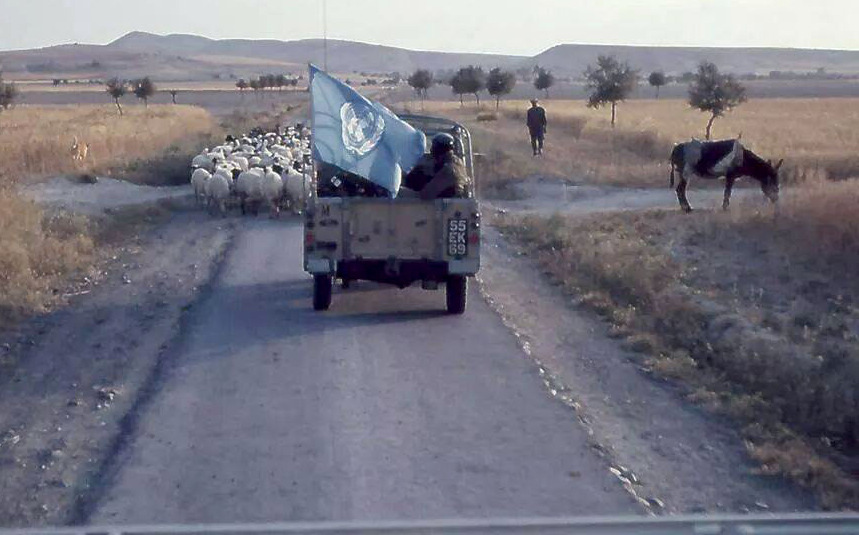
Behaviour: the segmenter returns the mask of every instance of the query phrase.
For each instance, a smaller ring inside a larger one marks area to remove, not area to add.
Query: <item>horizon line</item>
[[[854,52],[859,53],[859,49],[810,47],[787,46],[735,45],[725,46],[674,44],[635,44],[560,42],[552,45],[533,55],[521,54],[510,54],[494,52],[456,51],[446,51],[433,49],[411,48],[400,46],[353,39],[329,37],[327,41],[351,43],[391,48],[413,52],[425,52],[441,54],[467,54],[493,56],[500,56],[525,59],[534,57],[560,46],[610,47],[633,48],[656,48],[730,50],[786,50],[844,52]],[[132,34],[144,34],[163,38],[181,36],[197,37],[215,42],[222,41],[244,41],[293,43],[307,41],[323,41],[322,37],[313,37],[298,39],[259,38],[241,37],[232,37],[214,38],[199,34],[189,33],[172,33],[162,34],[141,30],[131,30],[105,43],[61,42],[34,47],[24,48],[2,49],[0,53],[21,52],[40,50],[64,46],[108,46]]]

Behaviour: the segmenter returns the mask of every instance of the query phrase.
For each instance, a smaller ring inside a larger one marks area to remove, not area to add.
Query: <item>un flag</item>
[[[399,189],[403,172],[409,172],[425,152],[426,142],[424,134],[403,121],[381,104],[368,100],[350,87],[310,64],[310,81],[313,151],[315,158],[367,179],[384,188],[395,198]]]

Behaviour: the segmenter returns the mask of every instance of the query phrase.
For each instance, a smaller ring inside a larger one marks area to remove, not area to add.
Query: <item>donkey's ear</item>
[[[784,161],[784,159],[780,159],[778,163],[777,163],[774,168],[777,172],[779,170],[782,165]]]

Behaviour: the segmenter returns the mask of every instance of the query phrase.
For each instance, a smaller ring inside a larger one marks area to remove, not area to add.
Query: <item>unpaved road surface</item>
[[[319,314],[310,309],[311,287],[300,262],[301,226],[257,220],[242,229],[213,289],[191,320],[189,336],[176,353],[158,394],[141,421],[136,436],[92,520],[97,523],[292,520],[402,519],[451,517],[631,513],[636,506],[588,446],[585,430],[575,425],[564,406],[549,399],[534,366],[519,350],[514,338],[473,288],[468,316],[456,317],[443,314],[443,294],[412,289],[401,291],[363,284],[335,295],[332,311]]]
[[[598,320],[562,299],[495,231],[487,230],[481,283],[470,286],[468,313],[459,317],[444,315],[444,294],[413,288],[401,291],[364,282],[336,292],[330,312],[312,312],[310,279],[301,269],[301,227],[297,219],[212,218],[192,212],[179,214],[143,241],[140,257],[123,272],[54,321],[28,350],[13,391],[2,398],[20,409],[0,423],[20,438],[0,444],[4,524],[73,522],[105,524],[320,520],[360,520],[583,515],[815,509],[809,496],[779,479],[755,476],[737,436],[724,423],[691,407],[668,385],[651,378]],[[115,387],[117,397],[101,408],[99,384]],[[64,334],[68,356],[58,359]],[[38,402],[47,387],[54,394]]]
[[[537,179],[524,181],[515,185],[513,189],[516,200],[493,200],[489,204],[504,209],[526,214],[541,214],[546,215],[554,213],[583,214],[662,208],[668,209],[675,208],[680,210],[673,189],[635,188],[578,184],[571,184],[555,179]],[[694,181],[688,193],[689,200],[694,208],[706,210],[721,209],[723,190],[714,186],[721,183],[710,182],[706,187],[698,189]],[[732,203],[748,199],[764,203],[762,194],[753,187],[748,187],[746,183],[740,182],[732,195]]]
[[[160,201],[180,199],[192,194],[190,185],[157,187],[134,184],[130,182],[107,177],[99,177],[97,182],[92,184],[84,184],[76,177],[58,176],[51,179],[24,187],[21,193],[37,202],[56,208],[88,215],[101,215],[106,212],[132,206],[149,204]]]

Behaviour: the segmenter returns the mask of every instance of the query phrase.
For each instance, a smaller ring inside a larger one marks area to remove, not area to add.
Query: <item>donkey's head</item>
[[[773,165],[772,161],[767,160],[765,170],[765,175],[761,179],[761,189],[770,201],[774,203],[778,201],[779,195],[779,171],[784,161],[782,158],[777,164]]]

